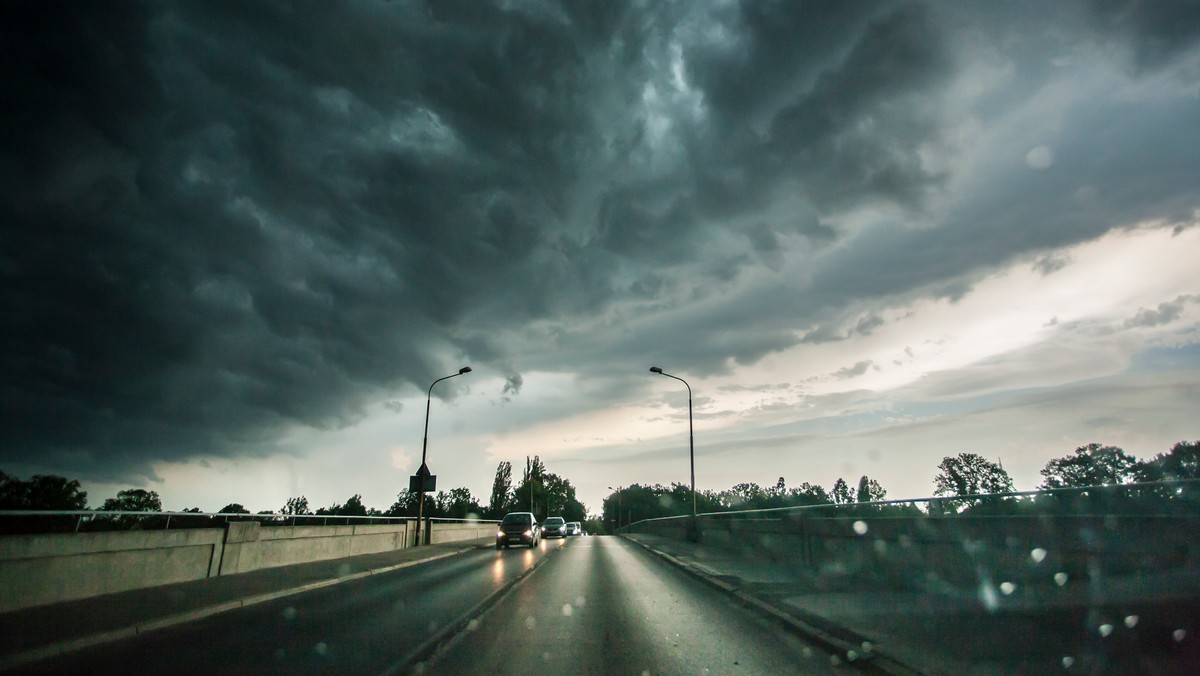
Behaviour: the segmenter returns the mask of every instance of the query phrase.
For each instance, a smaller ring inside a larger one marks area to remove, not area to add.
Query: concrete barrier
[[[698,523],[701,539],[706,545],[734,548],[739,553],[808,572],[815,584],[826,588],[871,583],[894,589],[978,590],[981,581],[1044,585],[1061,584],[1061,573],[1074,580],[1200,568],[1200,536],[1194,516],[1068,516],[1040,517],[1018,516],[874,517],[867,515],[840,517],[808,517],[796,514],[743,517],[701,517]],[[666,519],[634,523],[627,530],[680,539],[685,538],[685,519]]]
[[[461,523],[434,523],[430,531],[431,544],[435,544],[482,539],[486,538],[494,539],[498,526],[494,523],[479,523],[463,522]]]
[[[53,534],[0,537],[0,587],[0,612],[139,588],[207,578],[218,573],[224,545],[224,531],[220,529],[189,530],[141,532],[137,531],[79,534]]]
[[[303,563],[391,551],[413,546],[415,521],[409,520],[379,525],[264,527],[256,521],[231,522],[224,528],[3,536],[0,542],[0,612],[129,590]],[[430,530],[431,543],[440,543],[489,539],[494,536],[496,524],[473,522],[432,522]]]

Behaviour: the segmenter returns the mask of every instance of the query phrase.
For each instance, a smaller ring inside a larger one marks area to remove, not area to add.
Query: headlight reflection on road
[[[492,580],[496,583],[500,583],[504,580],[505,562],[504,557],[497,557],[492,567]]]

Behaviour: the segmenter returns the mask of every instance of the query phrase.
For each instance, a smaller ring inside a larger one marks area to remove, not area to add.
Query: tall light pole
[[[621,504],[621,497],[624,487],[619,487],[615,488],[609,485],[608,489],[616,491],[618,499],[617,522],[616,526],[618,530],[620,526]]]
[[[649,370],[654,373],[675,379],[684,383],[688,391],[689,419],[689,450],[692,503],[691,517],[689,525],[689,539],[695,541],[698,537],[696,518],[696,501],[694,459],[694,439],[692,405],[692,392],[689,384],[683,379],[665,372],[660,367],[652,366]]]
[[[418,473],[419,479],[418,502],[418,517],[416,529],[416,538],[414,546],[421,546],[421,527],[423,520],[423,509],[426,477],[430,474],[426,464],[429,419],[431,399],[431,393],[434,385],[444,380],[471,372],[471,366],[464,366],[456,373],[433,381],[427,392],[427,404],[422,451],[422,462]]]

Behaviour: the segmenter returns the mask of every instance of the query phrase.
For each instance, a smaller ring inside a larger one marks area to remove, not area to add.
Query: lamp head
[[[468,373],[472,371],[472,368],[469,366],[465,366],[460,369],[459,370],[459,375]]]
[[[662,374],[663,370],[659,367],[655,366],[651,366],[649,370],[655,373]]]

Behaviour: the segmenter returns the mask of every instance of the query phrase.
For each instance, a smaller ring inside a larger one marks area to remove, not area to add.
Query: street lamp
[[[623,491],[624,487],[619,487],[615,488],[611,486],[607,488],[616,492],[618,499],[617,522],[617,530],[620,526],[621,506],[621,495]]]
[[[416,538],[414,546],[419,546],[421,542],[421,526],[423,519],[423,509],[426,478],[430,473],[426,465],[429,417],[430,412],[431,394],[434,385],[444,380],[471,372],[471,366],[464,366],[456,373],[433,381],[427,392],[427,404],[422,453],[422,463],[418,471],[419,479],[418,502],[418,518],[416,528]]]
[[[694,440],[692,406],[692,392],[688,383],[683,379],[665,372],[660,367],[652,366],[649,370],[654,373],[678,380],[684,383],[688,390],[689,402],[689,450],[692,505],[691,518],[689,528],[689,539],[696,541],[698,535],[696,519],[696,501],[694,459]]]

